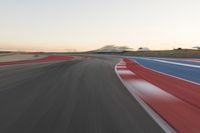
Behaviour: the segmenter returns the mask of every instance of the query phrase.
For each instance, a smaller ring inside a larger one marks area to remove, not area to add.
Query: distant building
[[[150,51],[150,49],[146,47],[142,47],[138,48],[138,51]]]

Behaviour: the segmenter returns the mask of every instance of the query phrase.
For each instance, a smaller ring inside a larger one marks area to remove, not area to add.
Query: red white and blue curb
[[[143,80],[134,80],[136,79],[130,80],[125,80],[120,76],[124,75],[128,75],[132,76],[136,75],[126,67],[126,61],[125,63],[122,59],[117,65],[116,63],[115,70],[115,71],[117,75],[121,81],[128,90],[137,101],[144,109],[157,123],[166,133],[176,133],[176,131],[161,117],[147,104],[140,98],[134,90],[136,88],[133,86],[137,81],[137,84],[143,84],[143,83],[147,84],[149,83]]]
[[[156,121],[165,132],[170,133],[174,132],[189,133],[199,133],[200,129],[200,84],[190,82],[185,80],[152,70],[140,65],[136,61],[130,60],[125,58],[118,63],[115,67],[115,70],[119,78],[127,89],[135,98],[152,118]]]

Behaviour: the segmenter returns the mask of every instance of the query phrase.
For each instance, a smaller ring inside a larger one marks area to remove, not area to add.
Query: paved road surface
[[[0,133],[135,133],[141,133],[146,132],[158,133],[163,132],[161,128],[154,121],[141,107],[122,84],[114,72],[114,65],[119,60],[103,57],[96,58],[95,57],[82,60],[80,60],[56,63],[55,64],[29,65],[22,65],[3,68],[0,68],[0,129]]]

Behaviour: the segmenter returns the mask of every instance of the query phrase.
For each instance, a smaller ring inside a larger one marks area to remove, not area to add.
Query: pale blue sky
[[[136,49],[140,46],[148,47],[151,49],[171,49],[174,47],[184,47],[189,48],[200,44],[200,0],[97,0],[19,0],[0,0],[0,49],[32,50],[61,51],[66,49],[89,50],[98,48],[104,45],[116,44],[121,45],[126,45]]]

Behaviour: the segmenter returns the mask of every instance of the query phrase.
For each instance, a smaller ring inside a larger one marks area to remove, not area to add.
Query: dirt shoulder
[[[42,55],[32,54],[14,54],[10,53],[10,54],[5,55],[7,54],[0,54],[0,62],[8,62],[13,61],[28,60],[38,59],[41,58],[46,57],[46,55]]]
[[[167,51],[132,51],[121,53],[121,55],[134,56],[149,57],[156,57],[171,58],[195,58],[200,59],[200,50],[169,50]]]

